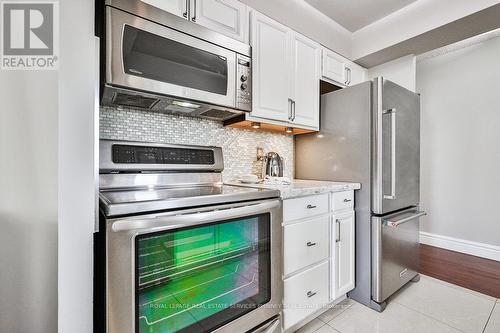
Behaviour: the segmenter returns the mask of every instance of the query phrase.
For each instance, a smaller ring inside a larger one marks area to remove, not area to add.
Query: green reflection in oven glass
[[[196,325],[202,320],[259,293],[258,272],[258,218],[247,219],[154,235],[138,240],[138,277],[139,329],[140,333],[169,332],[176,332],[189,326]]]

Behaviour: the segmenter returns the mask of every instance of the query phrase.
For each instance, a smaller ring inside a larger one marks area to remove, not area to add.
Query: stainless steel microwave
[[[251,72],[252,67],[250,46],[220,34],[139,0],[106,0],[104,11],[105,26],[103,43],[105,68],[102,74],[101,105],[108,105],[145,109],[220,120],[227,120],[246,111],[251,111]]]

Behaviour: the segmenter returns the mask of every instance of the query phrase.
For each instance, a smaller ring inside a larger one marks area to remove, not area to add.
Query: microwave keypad
[[[238,55],[237,64],[237,102],[237,108],[244,110],[251,111],[252,84],[251,81],[251,59],[242,55]]]

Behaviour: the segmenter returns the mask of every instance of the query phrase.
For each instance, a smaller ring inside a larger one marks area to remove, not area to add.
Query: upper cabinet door
[[[320,97],[319,84],[321,73],[321,46],[317,43],[297,33],[292,33],[292,73],[293,77],[290,81],[292,85],[292,99],[291,122],[296,125],[309,126],[315,128],[319,128],[319,101]]]
[[[187,4],[189,0],[139,0],[148,4],[163,10],[174,14],[181,17],[188,18],[188,11]]]
[[[347,73],[347,85],[350,86],[358,84],[366,81],[367,79],[367,70],[364,68],[354,63],[350,63],[346,65]]]
[[[253,97],[252,101],[253,105],[251,115],[257,117],[270,119],[280,121],[288,121],[290,114],[290,62],[289,39],[290,29],[267,17],[255,11],[251,11],[251,22],[250,43],[252,47],[253,75]]]
[[[190,0],[190,20],[217,32],[245,43],[248,43],[248,7],[244,4],[236,0]]]
[[[347,80],[347,73],[344,60],[341,56],[330,50],[323,48],[322,53],[322,76],[330,80],[335,81],[342,84],[346,84]]]

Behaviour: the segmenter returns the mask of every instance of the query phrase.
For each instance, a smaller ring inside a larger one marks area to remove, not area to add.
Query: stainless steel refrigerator
[[[361,189],[355,193],[356,222],[355,226],[356,240],[355,289],[349,293],[350,297],[378,311],[383,311],[390,296],[411,280],[418,281],[419,247],[419,218],[426,213],[419,211],[420,135],[420,96],[382,77],[369,82],[321,95],[321,121],[320,132],[296,136],[295,142],[296,178],[338,181],[349,181],[362,183]]]

